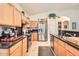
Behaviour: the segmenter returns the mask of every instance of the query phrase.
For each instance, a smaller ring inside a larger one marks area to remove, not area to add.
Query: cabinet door
[[[6,21],[4,21],[6,25],[13,25],[13,6],[12,6],[9,4],[4,4],[4,20]]]
[[[54,38],[54,51],[57,56],[65,56],[66,55],[64,45],[62,45],[62,43],[58,38]]]
[[[58,45],[56,41],[54,41],[54,51],[55,55],[58,55],[58,46],[56,45]]]
[[[58,56],[65,56],[66,55],[66,51],[65,48],[64,48],[60,45],[58,45]]]
[[[33,32],[32,35],[32,41],[37,41],[37,32]]]
[[[22,41],[21,41],[17,43],[9,49],[10,51],[10,56],[21,56],[22,54]]]
[[[66,45],[66,49],[70,52],[75,56],[79,56],[79,50],[78,50],[71,46],[67,44]]]
[[[5,25],[13,25],[13,6],[10,4],[6,3],[4,4],[0,4],[1,8],[0,6],[0,24]]]
[[[20,27],[21,27],[21,14],[15,7],[14,9],[14,25]]]
[[[22,46],[20,46],[9,56],[22,56],[21,50],[22,52]]]
[[[3,4],[0,4],[0,24],[1,24],[5,23],[3,21],[3,15],[4,17],[3,12]]]
[[[26,38],[24,39],[23,40],[23,51],[22,49],[23,53],[23,56],[26,56],[27,50],[27,38]]]

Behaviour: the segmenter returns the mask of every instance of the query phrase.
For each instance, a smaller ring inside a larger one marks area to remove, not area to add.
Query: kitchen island
[[[25,56],[26,55],[27,47],[27,35],[26,37],[22,36],[18,36],[20,37],[17,37],[15,41],[11,42],[0,42],[0,56]]]
[[[52,39],[52,44],[53,46],[52,51],[54,51],[55,55],[58,56],[79,56],[79,45],[75,44],[72,42],[67,39],[69,38],[66,39],[58,37],[60,36],[56,36],[52,34],[51,34],[53,38]],[[73,38],[73,37],[72,36],[72,38]]]

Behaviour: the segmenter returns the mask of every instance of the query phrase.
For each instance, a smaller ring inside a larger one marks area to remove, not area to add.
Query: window
[[[72,29],[76,29],[76,22],[72,22]]]

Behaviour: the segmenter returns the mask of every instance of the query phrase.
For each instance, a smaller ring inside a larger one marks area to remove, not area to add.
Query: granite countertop
[[[56,36],[52,34],[51,35],[59,39],[72,47],[78,50],[79,50],[79,45],[77,45],[69,41],[58,36]]]
[[[0,49],[7,49],[11,47],[25,38],[24,36],[21,36],[17,37],[15,41],[11,42],[0,42]]]

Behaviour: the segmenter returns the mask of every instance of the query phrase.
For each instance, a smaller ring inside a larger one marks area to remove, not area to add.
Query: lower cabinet
[[[10,56],[22,56],[22,41],[18,42],[17,44],[10,48]]]
[[[66,51],[66,56],[75,56],[73,54],[68,51]]]
[[[18,43],[18,45],[16,45],[17,46],[17,48],[15,47],[12,48],[15,49],[12,54],[12,52],[10,56],[26,56],[27,55],[27,37],[25,37],[24,39]],[[16,49],[15,48],[16,48]],[[12,49],[11,49],[12,50]]]
[[[79,50],[76,49],[67,44],[64,46],[66,46],[66,50],[67,50],[75,56],[79,56]]]
[[[79,56],[79,50],[76,49],[66,43],[62,41],[58,38],[54,38],[54,52],[56,56]]]
[[[37,32],[32,32],[32,41],[37,41]]]
[[[65,56],[66,54],[65,55],[66,51],[62,46],[58,45],[58,53],[57,51],[58,56]]]
[[[0,56],[9,56],[9,49],[0,49]]]
[[[58,54],[58,45],[55,41],[54,43],[54,51],[57,56]]]
[[[54,42],[54,51],[57,57],[58,56],[65,56],[65,49],[56,42]]]
[[[25,38],[23,39],[23,43],[22,50],[23,48],[22,52],[23,56],[26,56],[27,55],[26,51],[27,53],[27,38]]]
[[[26,56],[27,54],[27,37],[18,42],[16,44],[9,48],[4,49],[0,49],[0,56]]]
[[[22,49],[22,46],[21,46],[17,47],[17,49],[9,56],[22,56],[22,51],[21,53]]]

